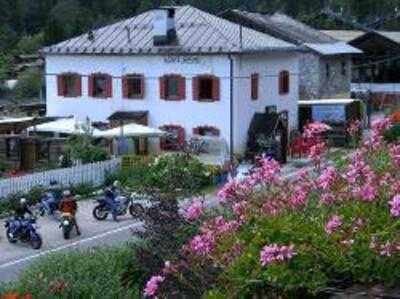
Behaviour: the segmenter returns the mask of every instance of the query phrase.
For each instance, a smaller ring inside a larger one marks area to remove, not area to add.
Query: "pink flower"
[[[190,249],[194,254],[202,256],[209,254],[212,250],[214,246],[215,241],[215,237],[214,236],[211,232],[207,232],[207,233],[199,235],[197,235],[190,241],[189,246]]]
[[[314,163],[318,165],[320,164],[322,160],[322,156],[326,149],[326,145],[324,142],[320,142],[310,147],[309,152],[309,157]]]
[[[324,190],[328,190],[333,184],[337,178],[338,176],[337,171],[335,167],[330,166],[325,169],[322,172],[320,176],[317,180],[317,186],[322,189]]]
[[[393,217],[400,217],[400,195],[397,195],[393,197],[393,198],[389,203],[389,204],[391,207],[390,212]]]
[[[365,185],[360,188],[359,193],[360,196],[363,201],[371,202],[372,201],[375,199],[377,195],[377,188],[371,185]]]
[[[149,281],[147,281],[144,291],[144,293],[145,295],[150,297],[155,296],[158,290],[160,283],[162,283],[163,282],[165,278],[163,276],[157,275],[159,276],[152,276]]]
[[[336,215],[335,215],[331,217],[328,222],[325,226],[325,231],[327,234],[331,234],[337,230],[338,229],[339,229],[342,224],[342,220],[340,216]]]
[[[308,193],[306,189],[301,185],[297,185],[299,186],[296,186],[292,195],[290,198],[290,205],[294,208],[299,208],[304,207],[307,201]]]
[[[294,245],[286,246],[285,245],[281,246],[280,246],[276,244],[271,244],[273,245],[267,245],[263,247],[260,253],[260,261],[262,266],[265,266],[272,263],[277,262],[290,260],[296,254],[293,249],[294,249]]]
[[[194,200],[186,210],[184,214],[184,217],[189,221],[194,221],[196,220],[204,214],[204,207],[203,203],[199,200]]]
[[[320,204],[329,205],[327,206],[334,204],[337,200],[335,196],[331,193],[325,193],[321,195]]]
[[[353,136],[359,133],[361,128],[361,122],[358,120],[353,120],[349,125],[346,131],[351,136]]]
[[[332,129],[331,127],[323,123],[318,122],[314,122],[304,126],[304,131],[303,136],[306,138],[312,138],[318,136],[327,131]]]

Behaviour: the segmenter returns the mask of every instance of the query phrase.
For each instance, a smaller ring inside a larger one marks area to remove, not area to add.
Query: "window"
[[[57,81],[58,95],[64,97],[76,97],[81,96],[81,76],[77,74],[69,73],[65,73],[67,74],[58,75],[57,77]]]
[[[258,99],[259,81],[259,74],[257,73],[255,73],[251,75],[251,98],[252,100],[256,100]]]
[[[220,132],[218,128],[210,126],[200,126],[193,129],[193,133],[194,135],[207,136],[219,136],[220,134]]]
[[[214,101],[218,101],[220,97],[220,85],[219,78],[215,76],[211,75],[199,75],[192,78],[193,100],[198,101],[203,101],[207,102]]]
[[[341,66],[341,72],[342,76],[346,76],[347,74],[347,65],[346,61],[342,61]]]
[[[183,127],[176,125],[166,125],[162,127],[159,128],[167,133],[168,134],[164,137],[160,138],[160,148],[163,150],[179,150],[182,146],[184,144],[185,138],[185,132]]]
[[[110,75],[102,74],[94,74],[90,76],[89,77],[89,96],[94,97],[101,98],[105,98],[112,97],[112,78]]]
[[[326,63],[326,78],[329,79],[331,74],[330,65],[329,63]]]
[[[288,94],[290,90],[290,77],[289,72],[285,70],[286,71],[281,71],[279,74],[279,94],[281,95]]]
[[[20,156],[20,152],[21,148],[20,139],[18,138],[7,138],[6,141],[6,157],[9,159],[14,160],[18,160]]]
[[[160,78],[160,98],[166,100],[183,100],[185,97],[185,78],[179,75],[166,75]]]
[[[124,98],[133,99],[142,99],[144,96],[144,77],[143,75],[131,74],[133,75],[128,75],[123,77],[122,79],[123,95]]]

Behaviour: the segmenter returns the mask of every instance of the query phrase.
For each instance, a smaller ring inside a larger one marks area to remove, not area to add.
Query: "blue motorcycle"
[[[37,250],[41,248],[42,244],[42,239],[40,235],[37,231],[38,226],[36,224],[36,218],[21,218],[19,219],[8,219],[5,224],[6,230],[6,234],[7,238],[10,243],[15,243],[18,241],[25,243],[29,243],[33,249]]]
[[[54,212],[58,210],[58,206],[62,198],[62,194],[57,194],[60,192],[46,192],[45,196],[43,197],[39,206],[39,210],[40,216],[49,215],[54,215]]]

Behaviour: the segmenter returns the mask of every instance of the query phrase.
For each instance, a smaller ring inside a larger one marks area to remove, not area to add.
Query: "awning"
[[[0,132],[3,132],[12,131],[15,133],[19,133],[19,132],[28,128],[32,126],[39,125],[47,122],[51,122],[58,118],[56,117],[22,117],[18,118],[4,118],[0,119]]]
[[[103,131],[96,130],[93,135],[94,137],[111,138],[123,136],[130,137],[159,137],[167,134],[163,131],[158,129],[145,126],[138,124],[129,124]]]
[[[87,133],[88,122],[79,121],[73,118],[65,118],[63,119],[59,119],[55,121],[50,122],[28,128],[28,131],[35,132],[42,132],[53,133],[73,135],[79,135]],[[89,123],[89,131],[95,133],[99,130],[94,128]]]
[[[339,99],[320,99],[308,100],[304,100],[298,101],[299,105],[303,106],[318,105],[346,105],[355,102],[359,102],[359,100],[357,99],[343,99],[337,98]]]
[[[303,44],[308,48],[322,55],[330,55],[351,54],[360,54],[363,52],[362,51],[346,43],[342,42],[339,42],[335,43],[322,43],[318,44],[308,43]]]

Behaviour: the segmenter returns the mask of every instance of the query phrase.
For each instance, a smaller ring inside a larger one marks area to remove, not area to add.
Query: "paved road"
[[[61,229],[58,227],[59,222],[51,217],[42,217],[38,219],[39,231],[43,239],[43,245],[41,250],[33,250],[26,244],[19,243],[13,244],[8,243],[5,236],[5,229],[2,220],[0,224],[0,282],[6,282],[15,279],[21,270],[22,270],[33,261],[50,253],[65,250],[79,249],[107,245],[116,245],[132,238],[132,230],[140,228],[143,224],[133,219],[128,215],[121,216],[119,222],[114,222],[111,218],[101,222],[94,219],[91,214],[94,204],[92,201],[83,201],[79,203],[79,210],[77,215],[80,225],[82,234],[78,238],[74,231],[70,240],[63,240]]]
[[[143,223],[133,219],[128,215],[119,218],[119,222],[112,221],[111,217],[105,221],[100,222],[95,220],[92,216],[92,210],[95,204],[92,200],[79,202],[78,220],[81,228],[82,235],[78,237],[73,233],[71,240],[64,240],[61,231],[58,226],[59,222],[50,217],[43,217],[39,218],[38,223],[40,227],[39,231],[43,239],[43,245],[41,250],[33,250],[28,245],[19,243],[15,244],[9,244],[5,236],[4,221],[0,220],[0,282],[8,282],[16,279],[21,271],[31,264],[34,261],[51,253],[60,251],[73,250],[109,245],[117,245],[132,239],[132,230],[137,230],[143,228]],[[299,169],[292,164],[288,164],[282,170],[282,175],[290,179]],[[206,196],[206,201],[209,206],[214,206],[218,204],[215,193]],[[301,163],[297,166],[306,166],[310,163]]]

